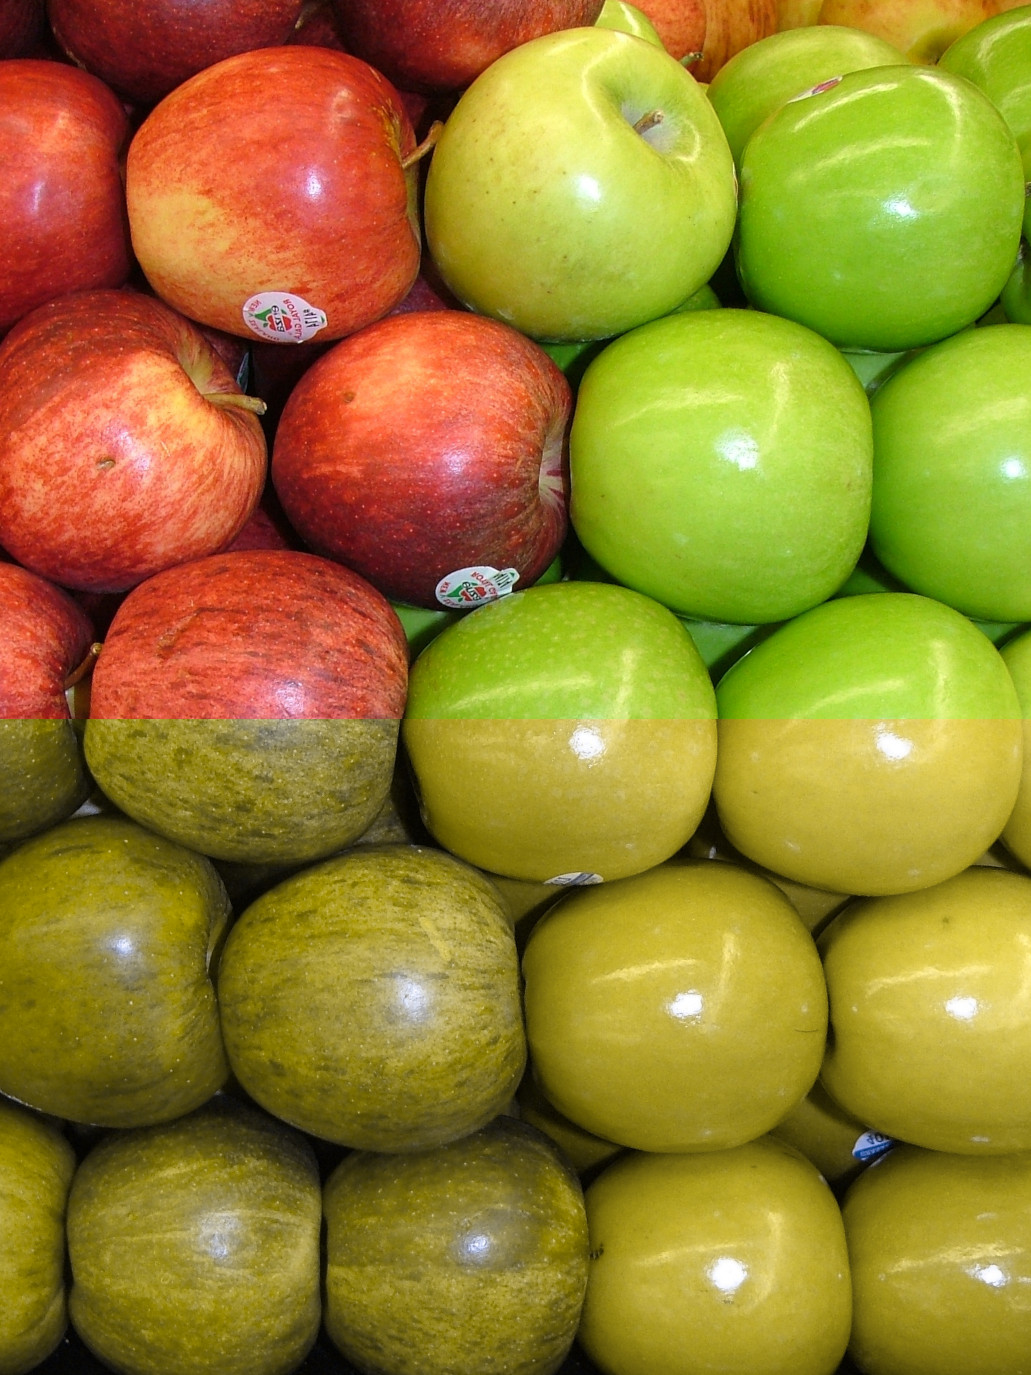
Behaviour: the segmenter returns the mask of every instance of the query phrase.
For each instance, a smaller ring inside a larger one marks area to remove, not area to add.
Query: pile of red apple
[[[416,0],[163,0],[10,0],[0,14],[0,1270],[0,1375],[111,1369],[130,1375],[490,1375],[835,1375],[1025,1375],[1031,1356],[1031,546],[1031,8],[993,0],[682,0],[421,4]]]

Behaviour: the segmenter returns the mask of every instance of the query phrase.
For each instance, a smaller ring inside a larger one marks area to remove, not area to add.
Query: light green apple
[[[596,26],[624,32],[641,38],[661,48],[664,47],[661,37],[645,13],[627,0],[604,0],[599,16],[595,22]]]
[[[856,563],[866,536],[872,475],[872,444],[869,409],[862,387],[839,351],[807,328],[761,312],[726,309],[671,316],[641,327],[610,344],[588,369],[581,384],[570,437],[571,519],[578,537],[590,554],[619,581],[694,619],[753,625],[791,618],[834,593]]]
[[[605,339],[673,310],[710,279],[730,243],[736,211],[736,185],[731,155],[719,122],[696,80],[664,50],[626,33],[595,27],[559,31],[524,44],[497,59],[467,90],[448,119],[434,152],[426,184],[425,221],[429,249],[449,288],[468,305],[540,340]]]
[[[721,721],[714,798],[726,837],[744,855],[774,872],[816,888],[851,894],[890,894],[930,887],[972,865],[1000,835],[1016,801],[1022,758],[1020,709],[1012,679],[996,647],[965,616],[941,603],[909,593],[877,592],[834,598],[779,628],[730,669],[716,689]]]
[[[563,582],[520,591],[473,611],[434,640],[413,664],[403,734],[428,828],[441,845],[479,867],[505,877],[549,881],[624,877],[648,868],[675,853],[693,833],[707,806],[715,760],[715,695],[706,668],[682,623],[658,603],[626,588],[604,583]]]
[[[875,451],[871,535],[873,549],[885,567],[906,586],[984,621],[1022,622],[1031,620],[1031,394],[1027,381],[1031,367],[1031,325],[1003,324],[966,331],[923,352],[877,391],[871,402]]]
[[[717,72],[709,83],[708,95],[724,129],[737,165],[750,135],[766,117],[789,100],[824,81],[855,70],[904,63],[904,57],[892,44],[862,30],[836,25],[822,25],[792,29],[768,35],[735,54]]]
[[[803,322],[843,348],[898,351],[942,340],[978,320],[999,294],[1016,261],[1024,206],[1024,175],[1015,137],[989,99],[963,77],[924,67],[902,65],[849,73],[832,85],[781,106],[752,134],[741,161],[741,204],[736,239],[737,266],[745,291],[755,306]]]

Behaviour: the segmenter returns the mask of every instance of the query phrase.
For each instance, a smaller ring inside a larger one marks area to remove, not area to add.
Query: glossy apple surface
[[[404,298],[418,274],[420,247],[415,201],[416,171],[401,164],[414,148],[414,133],[399,97],[383,76],[357,58],[316,45],[261,49],[224,59],[187,80],[155,107],[133,138],[126,161],[126,193],[133,246],[142,269],[158,295],[190,317],[233,334],[290,343],[339,338],[384,315]]]
[[[609,879],[640,872],[673,855],[696,828],[708,800],[715,758],[715,704],[712,684],[690,637],[671,612],[639,594],[607,584],[561,582],[518,592],[475,610],[437,637],[413,664],[403,734],[428,829],[445,848],[494,874],[534,880],[570,879],[583,872]]]
[[[914,62],[934,64],[950,44],[994,14],[998,8],[997,0],[898,0],[890,5],[877,0],[822,0],[817,21],[821,24],[847,25],[866,30],[892,44]]]
[[[493,0],[451,0],[444,8],[427,0],[334,0],[340,31],[347,50],[369,62],[400,87],[416,90],[457,90],[468,86],[484,69],[510,50],[547,33],[594,24],[601,7],[601,0]]]
[[[12,1102],[0,1100],[0,1227],[5,1241],[0,1254],[0,1370],[18,1375],[36,1368],[59,1344],[66,1328],[65,1267],[65,1211],[68,1191],[76,1165],[74,1150],[54,1124]]]
[[[660,47],[664,47],[663,41],[651,20],[641,9],[625,0],[605,0],[595,22],[598,27],[611,28],[640,37]]]
[[[58,584],[90,591],[123,591],[164,568],[215,552],[234,538],[258,504],[266,474],[266,441],[250,397],[245,397],[229,370],[187,319],[148,296],[126,290],[71,293],[29,313],[0,345],[0,368],[4,377],[0,411],[0,541],[22,563]]]
[[[872,1375],[990,1375],[1014,1375],[1024,1367],[1031,1336],[1031,1317],[1024,1299],[1031,1277],[1031,1158],[1025,1153],[980,1160],[901,1145],[867,1171],[852,1185],[842,1204],[854,1284],[854,1323],[850,1351],[859,1369]]]
[[[716,689],[721,719],[714,796],[727,839],[749,858],[786,877],[833,892],[874,895],[897,893],[931,886],[973,864],[998,837],[1015,803],[1022,759],[1020,711],[1010,674],[993,644],[961,614],[930,599],[904,593],[873,593],[831,600],[777,630],[730,669]]]
[[[942,601],[980,620],[1019,622],[1031,621],[1031,402],[1026,383],[1031,360],[1031,325],[1000,324],[969,331],[925,351],[879,389],[872,401],[875,461],[871,532],[872,548],[886,568],[909,588]]]
[[[1001,836],[1005,846],[1022,863],[1028,866],[1031,859],[1031,635],[1025,630],[1003,645],[1001,652],[1017,691],[1022,717],[1024,764],[1016,802]]]
[[[0,862],[0,892],[6,917],[2,937],[2,1005],[0,1017],[0,1091],[42,1111],[83,1122],[122,1128],[169,1120],[204,1103],[224,1082],[227,1072],[210,969],[230,916],[224,887],[208,861],[118,816],[74,817],[25,842]]]
[[[535,1076],[544,1093],[566,1117],[598,1136],[638,1150],[672,1152],[720,1149],[740,1145],[765,1133],[807,1094],[820,1071],[826,1027],[826,997],[816,947],[792,906],[771,882],[727,864],[700,861],[659,865],[647,873],[569,894],[533,927],[523,957],[527,1035]]]
[[[993,867],[976,866],[928,890],[854,903],[835,918],[819,938],[830,1001],[831,1033],[821,1079],[830,1094],[850,1112],[879,1131],[929,1149],[972,1154],[998,1154],[1031,1149],[1031,1093],[1027,1088],[1031,1058],[1031,963],[1024,938],[1031,915],[1031,878]]]
[[[157,1375],[172,1369],[198,1375],[286,1375],[297,1368],[316,1338],[320,1319],[319,1246],[321,1215],[318,1169],[311,1145],[285,1125],[229,1099],[219,1099],[193,1113],[161,1126],[113,1135],[94,1147],[77,1171],[68,1205],[68,1239],[72,1281],[68,1307],[75,1330],[108,1368]]]
[[[532,1375],[548,1375],[559,1368],[573,1341],[582,1302],[588,1261],[583,1196],[575,1176],[547,1137],[514,1118],[499,1117],[479,1132],[443,1147],[403,1157],[354,1152],[335,1169],[323,1189],[326,1224],[326,1328],[335,1345],[358,1369],[398,1373],[413,1370],[412,1353],[417,1353],[419,1375],[477,1375],[491,1367]]]
[[[532,41],[498,60],[466,91],[448,120],[433,155],[426,187],[425,218],[429,248],[447,284],[466,305],[509,323],[536,339],[606,338],[672,310],[709,279],[731,240],[736,204],[732,161],[720,125],[696,81],[669,54],[639,38],[603,28],[569,30]]]
[[[767,1138],[729,1150],[689,1155],[632,1153],[609,1165],[585,1192],[592,1258],[579,1338],[589,1355],[609,1375],[700,1375],[718,1369],[722,1375],[832,1375],[848,1341],[851,1303],[848,1259],[840,1214],[831,1192],[814,1167],[790,1147]]]
[[[497,891],[471,867],[428,847],[362,846],[283,881],[246,909],[234,926],[220,962],[218,994],[227,1053],[238,1080],[256,1101],[279,1117],[316,1135],[358,1149],[411,1152],[439,1145],[482,1127],[511,1099],[524,1069],[525,1047],[519,997],[518,963],[512,927]]]
[[[1024,177],[1014,136],[989,100],[964,80],[947,73],[908,65],[849,73],[833,86],[782,106],[752,135],[741,162],[741,206],[736,238],[737,267],[745,290],[754,306],[801,321],[842,347],[895,351],[939,341],[976,321],[996,299],[1015,262],[1024,207]]]
[[[303,863],[351,843],[369,826],[389,792],[408,675],[405,635],[387,600],[354,572],[309,553],[265,549],[213,556],[150,578],[125,599],[110,627],[93,679],[85,748],[91,772],[108,797],[139,822],[190,847],[224,860]]]
[[[120,286],[130,270],[129,239],[119,161],[128,133],[128,119],[116,97],[99,79],[68,66],[46,60],[12,58],[0,65],[0,145],[5,171],[0,190],[0,336],[30,310],[69,291]]]
[[[541,348],[509,326],[461,311],[437,310],[399,314],[342,341],[311,367],[291,394],[275,435],[272,480],[289,519],[309,546],[357,571],[391,599],[440,610],[461,595],[453,575],[466,568],[502,571],[519,587],[534,583],[553,560],[565,536],[568,493],[567,434],[573,401],[567,381]]]
[[[766,117],[794,97],[828,79],[865,68],[900,64],[903,55],[888,43],[858,29],[823,25],[793,29],[766,36],[734,55],[711,79],[707,94],[722,124],[737,165],[750,135]]]
[[[201,70],[231,55],[257,48],[286,44],[303,7],[300,0],[161,0],[140,7],[123,0],[49,0],[48,19],[58,43],[76,64],[98,76],[129,101],[150,107],[177,86]]]
[[[850,368],[827,341],[793,322],[752,311],[725,310],[683,313],[643,326],[609,345],[589,367],[581,383],[570,438],[571,520],[582,545],[611,575],[682,614],[716,622],[748,624],[785,620],[829,597],[847,576],[862,551],[868,523],[873,451],[868,402]]]

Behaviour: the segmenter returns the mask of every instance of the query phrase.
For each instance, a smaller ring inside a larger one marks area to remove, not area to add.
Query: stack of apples
[[[1031,1356],[1031,647],[1031,8],[997,1],[555,0],[161,2],[18,0],[0,16],[0,1183],[0,1375],[116,1370],[126,1375],[703,1375],[1024,1375]]]

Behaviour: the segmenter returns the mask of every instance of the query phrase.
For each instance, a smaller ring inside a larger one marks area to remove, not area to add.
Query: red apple
[[[416,205],[417,165],[405,165],[416,139],[397,92],[377,71],[357,58],[321,46],[299,46],[259,49],[227,59],[190,78],[157,105],[134,136],[127,158],[127,201],[134,247],[144,272],[159,295],[186,315],[234,334],[289,343],[340,338],[386,314],[407,294],[419,270],[420,246]]]
[[[442,585],[462,570],[469,574],[457,581],[477,584],[480,569],[486,594],[534,582],[554,558],[565,535],[568,485],[565,443],[572,405],[569,384],[542,348],[505,324],[462,311],[428,311],[393,316],[339,343],[307,372],[287,402],[277,432],[272,461],[272,479],[289,520],[308,544],[360,572],[390,598],[419,606],[464,605],[457,588]],[[495,591],[490,576],[505,573]]]
[[[432,0],[335,0],[341,34],[348,49],[364,58],[399,85],[417,90],[455,90],[466,86],[497,57],[530,39],[558,30],[594,24],[603,0],[494,0],[452,0],[444,6]]]
[[[150,106],[195,73],[226,57],[256,48],[281,45],[290,38],[304,0],[148,0],[144,5],[135,0],[48,0],[48,15],[56,40],[75,63],[98,76],[130,101]]]
[[[3,609],[3,642],[0,648],[0,719],[34,719],[65,720],[70,716],[64,688],[67,679],[85,658],[93,636],[91,621],[69,594],[35,574],[15,564],[0,561],[0,605]]]
[[[708,82],[725,63],[739,51],[755,42],[776,32],[778,28],[778,0],[705,0],[706,16],[705,38],[702,58],[689,69],[699,82]]]
[[[70,294],[37,309],[15,326],[0,349],[0,541],[19,562],[57,583],[89,591],[122,591],[163,568],[219,550],[234,538],[258,503],[266,473],[266,444],[254,408],[262,405],[243,395],[228,369],[191,324],[159,301],[135,292],[110,290]]]
[[[0,336],[31,309],[69,291],[121,285],[129,274],[128,232],[118,160],[129,129],[125,111],[111,91],[98,79],[72,67],[48,60],[24,58],[0,62],[0,266]]]
[[[331,0],[305,0],[289,41],[294,44],[301,45],[323,46],[342,51],[346,50],[340,34],[336,13]]]
[[[22,57],[33,51],[44,31],[45,13],[44,0],[5,0],[0,7],[0,59]]]
[[[687,55],[703,52],[707,23],[706,0],[636,0],[637,7],[651,20],[668,52],[678,60],[683,60]]]

